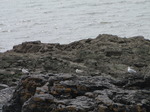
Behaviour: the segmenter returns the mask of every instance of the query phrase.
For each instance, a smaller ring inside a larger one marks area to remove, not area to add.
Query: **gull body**
[[[76,69],[75,72],[78,73],[83,73],[83,70]]]
[[[30,74],[29,73],[28,69],[23,68],[22,71],[22,73],[26,74]]]
[[[128,68],[128,72],[133,74],[137,73],[133,68],[132,70],[129,66]]]

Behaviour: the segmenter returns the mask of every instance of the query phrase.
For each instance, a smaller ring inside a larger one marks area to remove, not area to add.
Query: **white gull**
[[[133,69],[132,70],[129,66],[128,68],[128,72],[132,74],[138,73]]]
[[[83,70],[76,69],[75,72],[78,73],[83,73]]]
[[[22,69],[22,73],[27,74],[29,74],[29,70],[24,68]]]

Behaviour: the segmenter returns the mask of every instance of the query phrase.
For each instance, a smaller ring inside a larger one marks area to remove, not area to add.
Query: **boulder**
[[[15,88],[13,87],[4,86],[7,87],[5,89],[1,89],[0,92],[0,112],[2,112],[2,109],[3,105],[9,101],[13,94],[12,93],[14,92]]]
[[[64,111],[71,112],[125,112],[150,112],[150,91],[149,93],[150,86],[146,84],[144,88],[139,87],[139,83],[135,83],[133,87],[125,86],[129,83],[123,80],[121,80],[125,82],[122,86],[118,86],[121,82],[117,80],[110,76],[109,77],[105,76],[82,76],[67,74],[49,74],[45,75],[41,75],[27,76],[22,78],[19,83],[14,93],[12,98],[3,106],[3,112],[51,112],[66,112]],[[143,84],[147,83],[147,78],[141,79]],[[138,82],[139,78],[133,77],[133,80]]]

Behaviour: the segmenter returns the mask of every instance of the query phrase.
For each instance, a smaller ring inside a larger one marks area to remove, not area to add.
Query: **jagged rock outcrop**
[[[81,76],[65,74],[50,74],[46,75],[37,75],[29,76],[22,78],[14,93],[12,98],[3,108],[3,112],[150,112],[150,84],[147,85],[147,80],[149,80],[150,76],[146,77],[141,77],[140,81],[143,88],[139,88],[138,79],[135,77],[133,77],[132,85],[128,86],[129,81],[120,86],[120,82],[123,82],[124,80],[120,81],[115,79],[110,76]]]
[[[19,112],[21,111],[26,112],[30,110],[38,112],[41,108],[46,111],[52,109],[51,111],[57,112],[72,111],[77,112],[75,111],[108,112],[119,112],[124,110],[132,112],[128,110],[136,110],[134,112],[144,112],[149,110],[149,93],[150,77],[149,79],[150,71],[150,40],[146,40],[143,36],[139,36],[128,38],[121,38],[117,36],[104,34],[100,35],[94,39],[86,39],[74,42],[66,45],[54,44],[46,44],[39,41],[29,42],[25,42],[19,45],[14,46],[13,49],[4,53],[0,53],[0,83],[7,86],[2,85],[1,88],[3,89],[8,86],[12,87],[18,85],[15,91],[11,100],[3,107],[6,112],[11,112],[15,108],[14,112]],[[132,66],[137,71],[137,75],[132,75],[127,72],[127,66]],[[19,84],[18,83],[19,79],[26,74],[22,72],[23,68],[29,71],[29,76],[22,78]],[[83,71],[82,73],[76,73],[76,69]],[[39,75],[35,76],[31,76],[34,74],[44,74],[41,76]],[[53,73],[50,75],[44,75],[48,73]],[[59,110],[52,110],[56,107]],[[37,108],[39,109],[35,110],[32,108]],[[5,100],[0,103],[6,102]],[[71,74],[69,75],[63,75],[65,74]],[[33,80],[33,83],[29,82]],[[76,102],[80,102],[77,105]],[[11,96],[11,93],[8,94]],[[44,107],[41,105],[45,105]]]
[[[79,41],[74,42],[67,45],[53,44],[44,44],[39,41],[31,42],[25,42],[21,44],[16,46],[11,50],[5,53],[0,54],[0,59],[1,63],[0,66],[0,82],[5,84],[12,85],[16,85],[16,81],[23,74],[21,70],[22,68],[28,69],[31,74],[33,73],[37,74],[42,73],[75,73],[75,69],[79,69],[84,70],[85,75],[97,75],[108,74],[114,77],[123,77],[127,70],[127,66],[133,66],[136,70],[142,74],[146,74],[150,68],[150,41],[145,39],[141,36],[134,37],[130,38],[121,38],[116,36],[110,35],[100,35],[94,39],[87,39]]]

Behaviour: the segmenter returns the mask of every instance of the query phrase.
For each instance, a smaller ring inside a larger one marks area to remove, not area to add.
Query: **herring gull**
[[[128,68],[128,72],[132,74],[138,73],[133,69],[132,70],[129,66]]]

